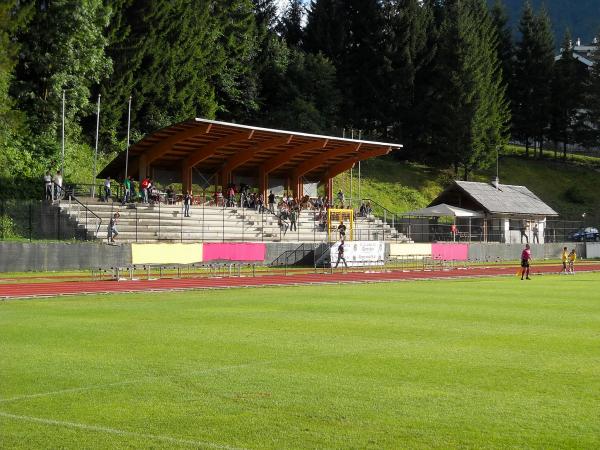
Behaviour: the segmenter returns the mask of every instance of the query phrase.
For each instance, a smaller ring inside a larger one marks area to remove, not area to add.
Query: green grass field
[[[297,287],[73,297],[0,302],[0,448],[352,448],[600,448],[600,289],[600,274],[578,274],[573,277],[543,276],[526,283],[513,278],[392,283],[388,284]]]

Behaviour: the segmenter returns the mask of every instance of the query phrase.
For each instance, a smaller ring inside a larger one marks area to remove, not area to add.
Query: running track
[[[319,273],[284,275],[267,275],[252,277],[192,278],[184,279],[175,279],[104,281],[68,281],[44,283],[17,283],[0,285],[0,299],[24,298],[105,293],[188,290],[199,289],[220,289],[224,288],[322,284],[355,283],[386,282],[430,279],[449,279],[479,277],[514,276],[517,271],[517,267],[474,267],[474,268],[439,271],[379,271],[375,270],[363,272],[335,273]],[[532,269],[532,275],[558,273],[557,266],[539,266]],[[600,271],[600,264],[591,264],[578,266],[578,272],[589,272]]]

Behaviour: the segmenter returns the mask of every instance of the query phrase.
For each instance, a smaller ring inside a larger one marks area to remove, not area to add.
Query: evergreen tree
[[[222,68],[216,73],[215,85],[220,118],[227,120],[237,119],[242,121],[258,108],[257,99],[257,74],[253,66],[257,48],[257,31],[252,2],[248,0],[232,0],[228,2],[218,3],[215,8],[219,38],[218,42],[224,55]]]
[[[509,117],[502,80],[500,63],[497,56],[497,36],[491,19],[484,2],[479,0],[445,2],[445,17],[441,25],[441,37],[436,72],[437,76],[434,101],[431,107],[431,114],[435,119],[436,127],[432,132],[432,146],[437,150],[439,158],[452,163],[457,171],[462,167],[464,180],[474,170],[487,167],[493,159],[498,147],[507,141],[506,127]]]
[[[551,116],[551,95],[549,79],[554,63],[554,46],[547,13],[543,9],[538,16],[534,16],[531,6],[528,1],[524,8],[519,27],[521,39],[517,44],[513,98],[513,133],[525,143],[527,156],[529,152],[529,147],[532,138],[537,143],[542,155],[543,141],[547,133]]]
[[[386,89],[385,102],[380,106],[385,113],[383,125],[386,132],[390,131],[393,137],[403,142],[410,137],[414,122],[410,119],[414,118],[414,111],[417,106],[416,97],[416,91],[417,77],[423,74],[423,70],[433,58],[434,52],[429,44],[427,27],[430,20],[429,9],[420,4],[419,0],[385,0],[383,4],[384,17],[385,57],[388,65],[385,71],[385,83]]]
[[[308,11],[307,22],[305,29],[304,47],[307,51],[315,54],[320,52],[333,62],[336,68],[340,68],[343,63],[348,47],[348,32],[350,28],[347,8],[342,0],[312,0]]]
[[[256,18],[256,22],[259,28],[263,28],[267,30],[273,30],[277,27],[279,22],[278,17],[277,4],[275,0],[253,0],[254,9],[254,13]]]
[[[508,87],[507,89],[510,94],[510,83],[513,77],[513,68],[514,48],[511,29],[508,23],[508,17],[503,0],[495,0],[494,4],[491,10],[492,21],[498,37],[498,42],[497,49],[498,57],[501,62],[502,68],[503,80]]]
[[[573,44],[570,32],[566,30],[561,50],[561,58],[555,62],[551,86],[552,90],[552,109],[551,136],[555,143],[555,147],[560,142],[563,146],[563,158],[566,159],[567,148],[569,144],[574,142],[576,138],[575,134],[578,130],[581,119],[580,109],[583,102],[584,87],[588,73],[586,66],[577,61],[573,54]]]
[[[80,119],[94,109],[90,105],[91,87],[111,72],[111,61],[105,54],[106,40],[104,32],[108,24],[110,11],[101,0],[55,0],[51,2],[39,3],[27,28],[19,34],[20,54],[13,90],[20,108],[26,112],[32,128],[38,132],[56,135],[60,124],[62,91],[67,89],[67,99],[66,117],[71,125],[69,129],[74,133]]]
[[[288,63],[285,69],[271,79],[271,94],[265,103],[263,121],[263,125],[316,133],[331,133],[337,121],[341,96],[336,84],[336,75],[334,66],[321,54],[308,54],[298,49],[291,49],[287,58]]]
[[[585,83],[584,112],[582,119],[584,125],[581,134],[582,143],[590,147],[595,147],[600,146],[600,45],[597,45],[591,56],[593,63],[587,82]],[[596,43],[600,43],[600,33],[596,39]]]
[[[280,28],[281,34],[289,47],[302,47],[303,33],[302,22],[304,15],[304,6],[302,0],[289,0],[287,8],[281,20],[281,24]]]

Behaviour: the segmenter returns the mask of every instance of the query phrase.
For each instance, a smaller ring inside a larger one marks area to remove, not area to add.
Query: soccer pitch
[[[528,282],[507,278],[328,286],[318,286],[90,296],[0,302],[0,448],[357,448],[600,448],[600,274],[578,274],[572,277],[543,276]]]

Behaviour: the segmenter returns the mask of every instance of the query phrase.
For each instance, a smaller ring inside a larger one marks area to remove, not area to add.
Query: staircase
[[[255,209],[239,208],[226,208],[210,206],[192,205],[190,209],[190,217],[183,217],[182,205],[150,205],[134,204],[122,206],[118,203],[105,203],[92,199],[79,198],[80,204],[67,200],[61,201],[59,205],[61,213],[71,218],[90,240],[107,238],[107,228],[111,217],[117,210],[121,215],[117,226],[119,233],[118,242],[152,243],[157,242],[213,242],[236,241],[293,242],[327,242],[327,231],[320,231],[312,211],[302,211],[297,222],[297,231],[288,230],[285,234],[279,227],[276,215],[266,212],[260,215]],[[376,217],[360,218],[355,219],[354,230],[354,240],[406,240],[393,228]]]

